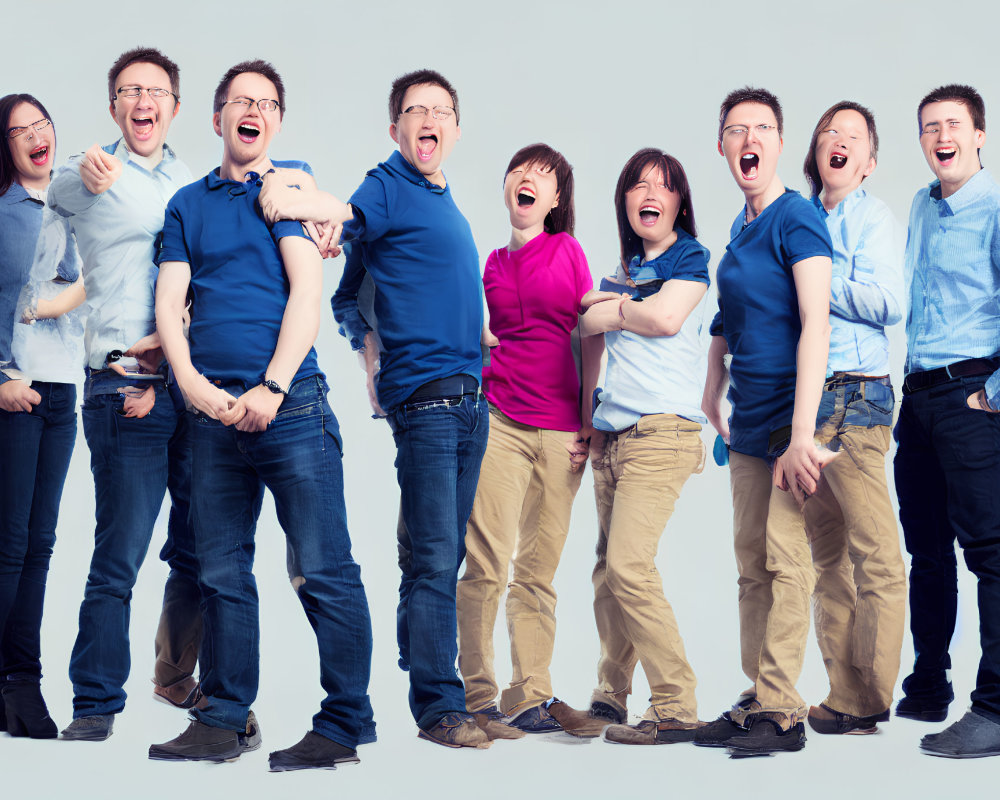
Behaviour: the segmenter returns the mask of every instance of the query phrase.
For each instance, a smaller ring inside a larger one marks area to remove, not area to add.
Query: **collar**
[[[400,151],[395,150],[386,161],[380,164],[383,168],[415,185],[423,187],[436,194],[445,194],[448,190],[448,185],[441,187],[431,182],[401,155]]]
[[[854,210],[868,195],[862,186],[859,187],[847,195],[836,205],[832,211],[827,211],[821,200],[819,195],[814,195],[810,200],[824,219],[828,216],[843,216]]]
[[[0,202],[7,205],[11,205],[25,201],[29,201],[37,203],[18,182],[13,182],[7,191],[0,198]]]
[[[121,160],[123,164],[130,163],[135,167],[141,169],[145,172],[149,173],[151,171],[132,158],[132,153],[129,151],[123,136],[111,145],[103,149]],[[177,159],[174,151],[165,143],[163,146],[163,158],[154,170],[158,169]]]
[[[262,186],[261,175],[255,172],[248,172],[246,181],[238,181],[221,177],[221,165],[206,175],[204,180],[209,191],[219,190],[224,188],[228,190],[229,194],[234,197],[247,194],[253,188]],[[274,161],[272,167],[268,172],[274,172]]]
[[[940,181],[936,180],[930,184],[929,191],[930,199],[937,204],[941,215],[953,215],[974,204],[993,191],[996,185],[989,172],[984,168],[982,168],[974,175],[956,192],[948,198],[942,198]]]

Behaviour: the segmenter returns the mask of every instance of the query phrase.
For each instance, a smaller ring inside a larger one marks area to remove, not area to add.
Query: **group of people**
[[[643,148],[626,162],[614,192],[621,260],[597,288],[574,232],[573,170],[563,155],[543,143],[521,148],[506,166],[503,196],[511,221],[511,241],[489,255],[482,273],[470,226],[456,204],[442,168],[460,134],[458,93],[442,74],[423,69],[395,79],[389,97],[390,136],[399,148],[370,171],[346,203],[318,187],[306,162],[269,159],[286,105],[283,82],[272,64],[255,59],[228,69],[214,93],[212,124],[223,145],[222,164],[197,182],[165,142],[180,96],[178,65],[155,48],[123,52],[108,71],[109,108],[123,136],[72,158],[54,174],[56,128],[41,102],[27,93],[0,98],[0,231],[0,727],[14,736],[57,737],[40,691],[40,625],[59,502],[75,438],[77,369],[86,363],[82,416],[95,485],[95,543],[70,664],[75,706],[64,740],[105,741],[127,697],[130,597],[166,492],[171,497],[167,538],[160,555],[170,566],[156,642],[154,696],[191,714],[185,732],[148,750],[152,759],[226,761],[257,748],[258,600],[253,571],[254,533],[266,487],[287,540],[288,576],[316,636],[324,698],[304,739],[269,756],[272,771],[337,767],[376,737],[368,687],[373,639],[367,601],[346,523],[340,432],[313,346],[320,326],[323,257],[346,255],[333,312],[365,368],[373,409],[393,430],[399,488],[399,667],[409,672],[411,710],[422,738],[448,747],[488,747],[494,739],[557,731],[638,746],[687,742],[751,753],[800,750],[807,723],[820,734],[870,733],[889,718],[904,632],[906,577],[885,472],[894,402],[885,329],[906,316],[908,350],[894,466],[904,540],[911,557],[910,610],[916,659],[895,716],[942,722],[954,697],[948,673],[957,591],[956,538],[978,580],[982,658],[970,712],[920,745],[925,753],[949,757],[1000,756],[1000,507],[991,488],[1000,457],[1000,189],[979,162],[985,135],[984,101],[972,87],[951,84],[930,92],[918,105],[919,141],[936,180],[914,198],[907,241],[888,208],[862,187],[876,166],[878,141],[873,113],[855,102],[837,102],[817,122],[804,163],[812,197],[787,189],[776,173],[783,146],[783,110],[773,93],[749,87],[730,92],[719,109],[718,148],[745,198],[716,273],[718,302],[706,364],[700,320],[710,286],[709,253],[699,242],[691,190],[681,162],[661,149]],[[655,562],[659,542],[687,478],[704,468],[703,424],[719,431],[715,457],[731,474],[742,666],[750,684],[715,722],[699,722],[691,667]],[[580,711],[555,698],[549,671],[556,631],[554,578],[586,462],[592,464],[598,521],[594,611],[601,647],[591,705]],[[831,690],[811,708],[796,690],[808,636],[811,603]],[[494,669],[493,633],[504,590],[514,675],[501,692]],[[628,722],[628,698],[640,663],[652,695],[639,723]]]

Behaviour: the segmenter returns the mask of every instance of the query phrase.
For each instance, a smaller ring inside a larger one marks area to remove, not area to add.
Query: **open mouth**
[[[744,177],[748,179],[756,178],[759,162],[759,155],[752,153],[747,153],[742,156],[740,160],[740,168]]]
[[[651,226],[657,222],[661,212],[655,207],[647,205],[640,208],[639,213],[640,222],[644,225]]]
[[[943,148],[935,151],[935,156],[941,164],[949,164],[957,154],[957,150],[954,148]]]
[[[842,169],[846,165],[847,161],[846,155],[838,154],[833,154],[830,159],[830,167],[836,169]]]
[[[529,187],[519,188],[517,195],[517,205],[520,207],[531,207],[535,202],[536,198],[534,193]]]
[[[249,123],[243,123],[238,126],[237,133],[241,141],[250,144],[256,141],[260,134],[260,130],[256,125]]]
[[[44,165],[48,159],[48,147],[44,145],[33,150],[29,153],[29,157],[34,164],[39,165]]]
[[[425,135],[418,138],[417,147],[417,152],[418,158],[422,161],[428,161],[434,153],[438,143],[438,138],[434,135]]]
[[[141,138],[150,135],[154,125],[152,118],[148,117],[134,117],[132,120],[134,130]]]

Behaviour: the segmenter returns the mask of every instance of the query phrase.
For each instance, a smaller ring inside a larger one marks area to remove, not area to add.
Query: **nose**
[[[136,108],[150,108],[154,106],[153,100],[147,89],[140,89],[140,94],[136,101]]]
[[[758,133],[755,126],[750,126],[747,128],[746,143],[754,143],[758,141]]]
[[[35,132],[34,128],[29,126],[25,135],[25,142],[30,142],[35,136]]]

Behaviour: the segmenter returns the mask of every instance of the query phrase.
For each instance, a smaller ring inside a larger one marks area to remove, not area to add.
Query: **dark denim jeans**
[[[48,568],[54,542],[60,500],[76,437],[76,387],[71,384],[33,382],[31,387],[41,395],[41,402],[29,412],[10,413],[0,409],[0,682],[8,679],[38,681],[41,675],[39,636]]]
[[[962,546],[967,567],[977,576],[982,654],[972,704],[975,709],[1000,722],[1000,492],[997,485],[1000,472],[1000,415],[967,407],[967,397],[982,388],[987,376],[954,379],[945,384],[904,395],[895,434],[898,446],[894,464],[895,478],[906,548],[912,557],[909,591],[912,633],[916,658],[913,671],[902,684],[906,694],[948,703],[953,695],[944,671],[951,668],[949,648],[956,621],[957,601],[957,571],[955,540]]]
[[[465,556],[465,530],[472,508],[488,434],[488,403],[482,395],[404,403],[388,416],[397,448],[396,469],[401,492],[401,523],[398,529],[401,577],[397,624],[401,668],[409,670],[410,684],[409,703],[418,727],[426,731],[448,713],[466,711],[464,688],[457,671],[457,630],[456,597],[458,570]]]
[[[129,620],[132,589],[146,554],[166,490],[171,500],[166,542],[161,555],[172,568],[167,581],[197,593],[197,569],[188,522],[191,462],[187,419],[178,411],[163,382],[155,382],[156,399],[152,411],[143,419],[122,416],[123,398],[115,389],[130,382],[109,371],[96,371],[87,378],[82,411],[84,430],[90,452],[95,488],[95,546],[79,617],[79,630],[68,670],[74,687],[74,717],[118,713],[124,708],[126,696],[123,686],[130,672]]]
[[[314,731],[349,748],[375,739],[368,689],[372,644],[369,610],[358,564],[353,560],[346,518],[339,425],[326,400],[328,386],[318,375],[294,383],[272,423],[265,431],[247,434],[200,415],[192,415],[193,487],[192,516],[206,612],[202,686],[207,702],[193,712],[201,722],[219,728],[242,730],[259,685],[259,602],[253,570],[255,532],[265,486],[273,496],[277,518],[287,538],[288,576],[318,640],[321,684],[327,694],[313,720]],[[242,385],[223,387],[236,397],[243,392]]]

